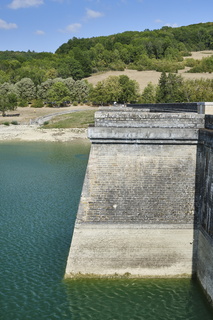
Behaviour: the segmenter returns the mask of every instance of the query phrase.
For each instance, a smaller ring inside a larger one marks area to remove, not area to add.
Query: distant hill
[[[57,54],[62,55],[68,54],[81,64],[82,69],[86,76],[91,73],[109,70],[123,70],[126,68],[141,71],[146,70],[167,71],[173,72],[184,67],[182,62],[184,56],[190,56],[190,51],[213,50],[213,23],[209,22],[174,28],[165,26],[158,30],[130,31],[125,32],[108,36],[88,38],[71,38],[68,42],[61,45],[56,51]]]
[[[213,61],[212,57],[204,59],[211,59],[198,64],[197,60],[190,58],[193,51],[213,50],[213,22],[208,22],[175,28],[169,27],[164,27],[158,30],[128,31],[121,33],[107,36],[88,38],[73,38],[59,47],[55,53],[42,52],[38,53],[29,51],[28,52],[0,51],[0,84],[7,82],[15,83],[24,78],[31,78],[35,85],[39,85],[48,79],[53,79],[59,77],[64,79],[71,77],[75,80],[80,80],[101,72],[132,70],[141,71],[148,71],[153,70],[159,72],[178,72],[178,70],[183,70],[187,67],[193,68],[194,72],[213,72]]]

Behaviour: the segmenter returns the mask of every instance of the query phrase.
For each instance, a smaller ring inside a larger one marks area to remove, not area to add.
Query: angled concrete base
[[[127,224],[121,225],[108,224],[110,225],[96,224],[82,224],[75,227],[75,230],[66,269],[66,277],[73,277],[79,274],[84,275],[93,275],[104,276],[123,275],[127,274],[134,277],[163,277],[186,276],[191,276],[193,272],[193,239],[195,239],[193,228],[188,226],[180,225],[154,225],[150,226],[140,225],[131,225]]]

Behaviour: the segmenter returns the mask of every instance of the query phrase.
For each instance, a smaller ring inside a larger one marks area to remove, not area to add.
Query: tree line
[[[191,79],[185,80],[180,75],[169,73],[167,74],[163,72],[159,80],[158,85],[154,85],[150,82],[143,91],[142,95],[139,99],[139,102],[144,103],[163,103],[186,102],[192,102],[213,101],[213,79],[199,79],[193,80]]]
[[[159,30],[129,31],[108,36],[88,38],[73,38],[59,47],[55,53],[45,52],[38,53],[31,51],[26,52],[0,51],[0,83],[8,82],[15,83],[24,78],[30,78],[37,86],[49,79],[61,78],[65,79],[71,77],[75,80],[80,80],[98,72],[110,70],[124,70],[125,68],[134,69],[139,71],[146,70],[154,70],[162,72],[174,72],[187,66],[193,67],[193,72],[208,72],[213,71],[213,65],[212,58],[206,58],[201,62],[190,59],[190,51],[209,50],[213,49],[213,23],[209,22],[175,28],[167,27],[163,27]],[[182,59],[188,55],[189,59]]]
[[[125,75],[115,76],[111,76],[104,80],[100,81],[94,86],[83,80],[75,80],[71,77],[66,79],[58,78],[48,80],[36,86],[30,78],[24,78],[15,84],[6,82],[0,85],[0,110],[4,116],[6,111],[15,109],[18,106],[24,107],[31,103],[34,108],[41,107],[45,105],[54,107],[65,106],[69,104],[76,104],[83,103],[95,105],[109,105],[115,102],[122,104],[133,103],[157,103],[190,102],[213,101],[213,79],[185,80],[180,75],[173,73],[168,73],[162,72],[161,76],[157,85],[149,83],[141,93],[139,89],[139,84]]]

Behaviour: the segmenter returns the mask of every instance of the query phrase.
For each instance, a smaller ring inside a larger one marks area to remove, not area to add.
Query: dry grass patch
[[[114,76],[127,75],[130,79],[135,80],[139,83],[141,93],[150,81],[152,83],[157,85],[161,75],[161,72],[153,71],[143,71],[131,70],[127,69],[123,71],[109,71],[102,73],[97,73],[85,79],[91,84],[95,85],[100,81],[104,80],[110,76]],[[190,68],[186,67],[185,69],[181,70],[179,70],[178,74],[182,74],[180,75],[185,79],[200,79],[202,78],[207,79],[213,79],[213,74],[203,73],[186,73]],[[203,57],[207,57],[213,55],[213,50],[209,51],[206,51],[192,52],[192,55],[185,58],[192,58],[197,60],[201,60]]]

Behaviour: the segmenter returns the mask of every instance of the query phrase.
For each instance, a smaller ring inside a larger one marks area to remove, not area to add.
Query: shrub
[[[28,105],[28,104],[27,100],[21,99],[18,104],[19,107],[27,107]]]
[[[39,100],[33,100],[31,107],[36,108],[42,108],[44,105],[42,100],[38,99]]]
[[[9,126],[11,124],[9,122],[5,122],[3,123],[5,126]]]
[[[11,121],[11,124],[14,125],[18,125],[18,122],[16,121]]]

